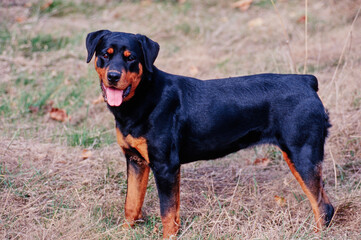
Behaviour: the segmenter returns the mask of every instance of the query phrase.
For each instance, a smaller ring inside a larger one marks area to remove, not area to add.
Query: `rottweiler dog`
[[[159,51],[159,45],[144,35],[101,30],[87,34],[86,43],[88,54],[87,60],[89,64],[95,52],[95,68],[99,76],[102,93],[110,111],[114,114],[115,120],[117,140],[125,155],[127,163],[127,191],[125,205],[126,226],[133,226],[136,220],[142,217],[141,210],[145,195],[150,168],[153,172],[160,200],[160,211],[163,227],[163,237],[168,238],[177,234],[180,226],[180,166],[189,162],[219,158],[236,151],[258,144],[272,144],[279,147],[287,164],[310,201],[318,228],[329,224],[335,211],[324,190],[322,178],[322,166],[325,139],[330,126],[327,112],[317,94],[318,84],[316,77],[311,75],[281,74],[263,74],[210,80],[204,81],[189,77],[174,75],[164,72],[155,67],[154,63]]]

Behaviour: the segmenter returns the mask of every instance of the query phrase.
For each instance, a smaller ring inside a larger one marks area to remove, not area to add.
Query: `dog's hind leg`
[[[316,230],[321,230],[324,224],[327,226],[330,222],[332,218],[334,213],[334,209],[329,200],[325,192],[323,187],[322,176],[322,159],[319,161],[314,161],[315,155],[318,155],[311,146],[305,145],[299,149],[299,151],[294,150],[287,153],[283,151],[283,156],[293,174],[301,186],[303,190],[310,202],[315,217],[316,223]]]
[[[334,209],[329,200],[324,190],[322,178],[322,164],[324,156],[324,149],[325,139],[327,135],[327,129],[330,125],[328,121],[328,117],[321,102],[312,98],[305,100],[300,104],[290,109],[283,117],[281,132],[278,142],[280,147],[283,152],[283,156],[293,174],[299,183],[310,202],[316,221],[316,230],[321,230],[324,225],[329,225],[332,219],[334,213]]]

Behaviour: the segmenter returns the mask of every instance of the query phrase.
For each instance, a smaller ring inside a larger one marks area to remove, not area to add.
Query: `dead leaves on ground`
[[[46,1],[41,5],[40,9],[43,11],[47,9],[53,4],[53,0],[48,0]]]
[[[282,207],[286,205],[286,199],[283,197],[276,195],[275,194],[274,199],[276,202],[278,206]]]
[[[92,151],[91,151],[87,149],[83,149],[81,155],[81,159],[84,160],[90,158],[92,155]]]
[[[49,118],[56,121],[62,122],[66,122],[71,120],[71,117],[69,116],[68,115],[64,109],[57,108],[53,107],[54,101],[49,101],[47,104],[42,107],[36,106],[37,105],[32,105],[28,107],[29,112],[35,114],[39,113],[40,111],[43,113],[48,113]]]
[[[54,108],[52,108],[49,113],[49,115],[50,119],[61,122],[65,122],[70,120],[70,117],[69,117],[64,109]]]
[[[305,23],[306,19],[306,17],[307,16],[303,15],[297,19],[297,23],[301,24]]]
[[[66,122],[70,120],[71,118],[66,112],[64,109],[57,108],[53,107],[54,101],[49,101],[47,104],[42,107],[32,105],[28,107],[29,112],[36,114],[40,112],[40,111],[43,113],[48,113],[49,118],[56,121],[62,122]]]
[[[268,166],[270,162],[270,159],[268,158],[257,158],[254,162],[253,164],[259,166]]]
[[[237,8],[241,10],[242,11],[247,11],[250,7],[253,1],[254,0],[242,0],[238,1],[232,4],[233,9],[234,8]]]

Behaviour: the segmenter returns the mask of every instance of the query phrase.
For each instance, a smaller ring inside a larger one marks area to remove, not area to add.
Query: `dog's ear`
[[[96,48],[101,39],[106,35],[110,33],[112,33],[108,30],[100,30],[98,31],[89,33],[86,38],[86,46],[88,53],[87,62],[88,64],[91,60],[94,54]]]
[[[153,71],[153,66],[154,62],[157,57],[159,50],[159,44],[156,42],[143,35],[139,34],[138,34],[136,35],[135,35],[139,42],[141,46],[143,53],[144,59],[144,63],[146,68],[148,72],[152,73]]]

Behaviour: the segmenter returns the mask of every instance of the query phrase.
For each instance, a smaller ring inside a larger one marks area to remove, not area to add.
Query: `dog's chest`
[[[138,151],[139,154],[143,157],[145,161],[149,164],[149,160],[148,149],[147,140],[143,137],[136,138],[129,134],[126,136],[125,137],[117,127],[116,129],[117,141],[119,145],[123,150],[123,151],[128,149],[132,148]]]

